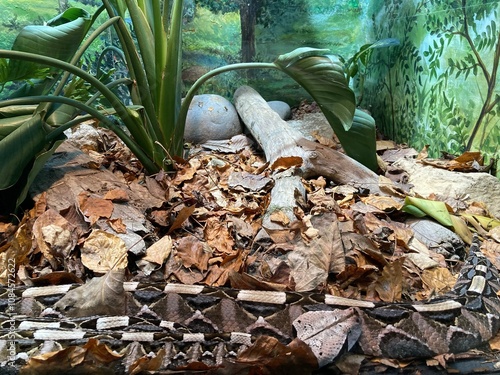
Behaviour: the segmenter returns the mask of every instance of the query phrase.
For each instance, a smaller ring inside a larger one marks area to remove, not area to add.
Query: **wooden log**
[[[298,130],[292,128],[283,120],[279,116],[255,90],[247,86],[242,86],[234,94],[235,107],[246,126],[256,140],[261,146],[272,168],[282,164],[292,163],[292,159],[285,160],[292,157],[299,158],[301,162],[296,169],[296,174],[305,178],[323,176],[338,184],[347,184],[368,190],[373,193],[380,193],[378,175],[355,160],[337,151],[318,143],[307,140]]]
[[[315,142],[305,139],[301,132],[291,127],[283,120],[279,116],[255,90],[247,86],[242,86],[234,93],[234,102],[237,110],[244,123],[263,150],[272,170],[276,171],[273,176],[275,180],[275,186],[272,191],[270,204],[263,221],[263,226],[268,229],[277,229],[285,227],[282,222],[273,222],[272,218],[274,213],[280,211],[287,216],[290,221],[295,221],[294,211],[297,194],[305,198],[305,189],[298,187],[302,185],[300,179],[322,176],[331,180],[338,184],[346,184],[375,193],[380,193],[378,175],[355,160],[335,150]],[[278,170],[288,167],[290,173],[278,175]]]

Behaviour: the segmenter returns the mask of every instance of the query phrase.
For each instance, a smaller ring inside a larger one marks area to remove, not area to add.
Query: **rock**
[[[90,120],[82,123],[75,127],[69,129],[65,131],[65,134],[68,138],[71,143],[82,150],[87,151],[91,150],[93,151],[97,151],[102,148],[102,134],[93,126],[95,122],[94,120]]]
[[[500,181],[495,177],[486,173],[465,173],[446,170],[420,164],[416,160],[403,158],[395,162],[393,166],[398,167],[406,171],[409,176],[408,184],[413,185],[412,191],[417,194],[425,198],[433,194],[437,195],[440,200],[455,200],[461,198],[468,202],[483,202],[494,217],[500,218],[500,201],[498,198],[500,195]]]
[[[204,94],[195,96],[190,105],[186,121],[186,125],[184,135],[187,142],[198,144],[210,140],[216,140],[229,139],[243,131],[237,112],[231,102],[221,96],[209,94]]]
[[[269,101],[268,104],[275,112],[279,114],[280,118],[284,120],[288,120],[291,116],[291,109],[289,105],[285,102],[281,101]]]
[[[455,256],[461,259],[465,259],[466,253],[464,243],[458,235],[442,225],[430,219],[420,218],[410,218],[405,222],[409,227],[413,229],[415,238],[417,239],[435,252],[442,255],[447,259],[453,258]]]

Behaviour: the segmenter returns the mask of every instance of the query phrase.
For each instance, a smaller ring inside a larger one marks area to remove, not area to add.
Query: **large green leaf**
[[[280,69],[288,74],[309,92],[309,93],[318,104],[340,141],[347,155],[373,170],[378,168],[376,152],[375,122],[369,115],[355,108],[355,97],[353,91],[349,88],[345,77],[343,65],[335,56],[324,56],[325,50],[309,48],[300,48],[278,58],[275,63]]]
[[[61,135],[52,145],[49,149],[38,154],[35,158],[32,165],[28,166],[30,168],[25,168],[24,174],[21,178],[19,182],[19,191],[17,196],[16,203],[15,207],[19,207],[27,197],[29,190],[35,179],[44,166],[59,146],[66,138],[64,135]],[[26,178],[23,177],[26,175]]]
[[[12,50],[35,53],[59,59],[63,61],[69,61],[75,53],[85,36],[91,24],[92,19],[88,12],[82,9],[75,8],[71,8],[52,20],[48,21],[47,25],[30,25],[23,28],[18,35],[12,47]],[[47,77],[48,68],[40,66],[32,62],[14,60],[9,62],[7,69],[0,69],[0,83],[9,81]]]
[[[347,131],[342,132],[342,131],[336,133],[344,149],[349,156],[358,161],[373,171],[377,171],[378,165],[376,154],[376,129],[375,120],[367,113],[357,108],[354,115],[352,127]]]
[[[303,87],[304,87],[318,104],[335,131],[341,128],[347,131],[351,127],[355,109],[355,99],[353,91],[348,87],[344,72],[343,66],[339,60],[333,56],[324,56],[326,50],[309,48],[300,48],[279,57],[274,63],[283,71],[289,75]]]
[[[38,113],[32,117],[0,141],[0,160],[3,160],[0,164],[0,190],[9,188],[17,182],[23,173],[24,168],[33,160],[34,156],[43,150],[46,144],[46,134],[40,114]]]

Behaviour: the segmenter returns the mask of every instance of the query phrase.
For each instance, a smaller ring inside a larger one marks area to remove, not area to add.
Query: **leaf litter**
[[[58,303],[75,308],[84,314],[113,313],[122,309],[123,280],[164,281],[250,289],[312,291],[331,293],[338,296],[388,302],[420,300],[448,290],[453,286],[460,264],[455,260],[447,260],[416,239],[406,220],[410,211],[419,215],[431,214],[435,219],[448,226],[454,222],[468,223],[485,236],[490,232],[498,242],[498,223],[476,204],[465,205],[459,209],[417,197],[404,199],[401,195],[381,196],[369,195],[351,186],[334,186],[322,178],[303,180],[308,199],[298,203],[292,223],[277,210],[272,219],[283,229],[264,230],[262,219],[268,207],[272,187],[271,170],[249,140],[238,139],[237,143],[221,143],[195,153],[185,162],[177,165],[176,174],[161,172],[154,176],[145,176],[139,165],[121,145],[104,152],[94,170],[111,172],[116,177],[117,185],[76,193],[71,206],[56,212],[45,193],[37,195],[34,207],[25,213],[17,226],[5,220],[0,223],[0,277],[3,285],[7,282],[7,259],[15,259],[17,267],[16,282],[28,285],[59,284],[84,280],[89,283],[84,295],[69,294]],[[141,353],[116,353],[93,339],[83,346],[74,346],[32,358],[22,373],[35,373],[45,366],[82,366],[90,371],[107,369],[110,363],[130,354],[128,368],[130,374],[159,369],[163,352],[152,356]],[[316,362],[308,347],[298,340],[286,346],[264,336],[220,373],[252,368],[259,373],[270,373],[275,369],[291,366],[291,374],[315,369]],[[132,252],[121,237],[127,232],[133,232],[143,240],[145,246]],[[485,241],[484,251],[494,260],[500,246],[495,241]],[[380,148],[391,155],[404,149],[386,144]],[[406,364],[384,359],[377,366],[402,366]],[[204,364],[191,363],[187,369],[208,370]],[[291,159],[282,162],[279,167],[285,169],[298,163]],[[145,219],[136,216],[128,208],[140,210]],[[352,362],[361,367],[360,356],[353,355]],[[128,212],[124,217],[112,217],[115,212]],[[449,169],[455,169],[458,162],[470,163],[458,159]],[[492,340],[492,348],[498,348],[497,340]],[[407,154],[416,155],[414,150],[408,149]],[[341,361],[349,364],[349,355]],[[447,365],[440,358],[436,364]]]

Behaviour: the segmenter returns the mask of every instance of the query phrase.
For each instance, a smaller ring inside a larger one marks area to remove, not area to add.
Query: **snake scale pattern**
[[[77,287],[73,285],[15,288],[15,314],[6,311],[7,289],[3,289],[0,299],[0,343],[3,347],[14,337],[17,352],[32,355],[44,350],[83,344],[91,338],[95,338],[117,351],[133,344],[141,346],[146,352],[164,349],[166,353],[162,366],[166,369],[175,369],[194,361],[215,365],[225,359],[235,358],[241,351],[251,346],[257,337],[264,335],[272,336],[285,344],[297,337],[308,345],[316,357],[320,367],[332,363],[345,349],[369,355],[401,359],[416,357],[431,357],[438,354],[463,352],[484,344],[498,332],[500,324],[500,308],[498,271],[480,251],[480,242],[475,235],[466,261],[452,290],[445,295],[420,303],[379,303],[344,298],[324,294],[241,290],[172,284],[122,282],[123,290],[118,293],[123,309],[106,316],[71,310],[71,294]]]

